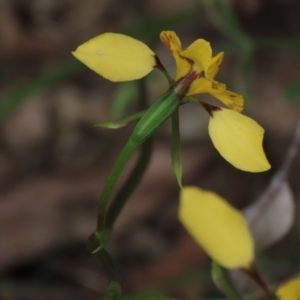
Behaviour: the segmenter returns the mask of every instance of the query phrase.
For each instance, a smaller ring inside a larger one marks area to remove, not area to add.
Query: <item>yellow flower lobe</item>
[[[215,147],[223,157],[227,161],[237,168],[244,171],[255,172],[261,172],[270,169],[270,165],[265,155],[262,144],[264,134],[264,130],[256,121],[233,110],[223,108],[219,108],[216,110],[211,111],[212,116],[209,122],[209,133]]]
[[[250,232],[242,214],[236,209],[229,204],[221,197],[215,193],[190,186],[183,188],[180,195],[179,218],[186,229],[196,241],[207,253],[214,260],[224,267],[229,268],[249,268],[254,259],[253,242]]]
[[[277,296],[279,300],[299,300],[300,298],[300,277],[293,279],[282,285],[276,290],[276,296]]]
[[[94,38],[79,46],[76,51],[72,52],[75,57],[91,69],[105,78],[111,81],[128,81],[142,78],[152,71],[156,64],[155,55],[153,51],[148,46],[141,42],[126,35],[114,33],[104,33]]]

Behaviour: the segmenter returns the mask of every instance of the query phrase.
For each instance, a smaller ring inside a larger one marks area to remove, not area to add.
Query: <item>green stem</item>
[[[222,291],[227,298],[228,299],[237,299],[235,300],[241,299],[230,284],[227,279],[225,273],[223,269],[217,262],[213,261],[212,264],[212,277],[215,284],[219,289],[221,291]]]
[[[106,216],[105,221],[104,227],[110,231],[111,231],[116,220],[127,200],[131,194],[140,182],[149,164],[151,158],[152,148],[152,140],[150,137],[141,147],[141,152],[138,160],[134,168],[129,176],[116,196],[109,209]]]
[[[140,182],[149,164],[151,158],[152,148],[152,141],[151,137],[141,145],[139,158],[130,174],[125,182],[117,194],[110,207],[107,213],[105,220],[104,228],[106,228],[111,231],[116,220],[118,216],[125,204],[131,194]],[[138,109],[143,111],[141,116],[145,114],[148,100],[146,88],[144,79],[139,82],[139,97],[140,101],[138,103]]]
[[[128,141],[122,150],[106,181],[100,200],[100,204],[98,214],[97,229],[92,238],[98,245],[94,251],[98,251],[105,246],[109,238],[110,233],[110,229],[105,227],[107,223],[105,220],[108,206],[112,191],[123,169],[133,153],[136,149],[138,147],[144,143],[174,112],[180,104],[180,99],[176,93],[171,88],[155,102],[145,113],[136,126]],[[124,204],[120,199],[120,204],[115,204],[118,206],[120,205],[120,209]],[[110,227],[113,224],[109,221]],[[114,219],[115,215],[111,218]],[[117,211],[116,215],[118,215]]]
[[[180,188],[182,188],[182,169],[181,162],[180,143],[180,139],[179,118],[179,109],[177,108],[174,112],[172,116],[172,150],[171,148],[172,165],[173,171],[175,175]]]
[[[88,242],[88,246],[93,253],[103,266],[107,278],[109,282],[108,291],[104,299],[107,300],[114,300],[121,295],[121,284],[118,278],[113,261],[109,254],[104,247],[108,239],[115,220],[122,209],[132,191],[134,190],[142,176],[149,162],[151,154],[151,141],[147,140],[142,147],[142,151],[139,159],[135,167],[119,192],[116,197],[106,216],[106,211],[112,190],[121,172],[135,149],[137,148],[138,144],[134,144],[129,140],[123,149],[106,183],[101,199],[103,200],[100,204],[98,219],[98,229],[90,238]],[[147,102],[147,98],[145,86],[142,80],[139,85],[140,89],[140,96],[139,109],[145,109]],[[101,226],[103,223],[103,230],[101,233]]]
[[[108,289],[108,291],[106,295],[103,299],[107,300],[114,299],[115,299],[121,295],[121,285],[112,259],[109,254],[105,249],[101,249],[101,250],[94,254],[95,256],[101,263],[107,278],[109,282]]]
[[[106,181],[100,200],[99,211],[98,209],[97,231],[100,232],[105,229],[105,220],[107,208],[110,198],[112,192],[118,178],[123,169],[128,161],[135,150],[140,144],[133,143],[130,138],[124,147],[121,152]]]

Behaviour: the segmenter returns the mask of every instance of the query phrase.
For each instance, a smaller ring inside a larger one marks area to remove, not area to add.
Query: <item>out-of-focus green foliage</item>
[[[285,94],[285,98],[289,103],[293,103],[299,100],[300,100],[300,77],[293,82],[291,84],[286,90]]]
[[[137,99],[138,90],[137,85],[135,81],[129,81],[131,82],[122,83],[116,91],[115,90],[114,96],[112,100],[111,111],[113,120],[114,119],[118,119],[123,117],[127,114],[128,110],[128,109]]]
[[[1,99],[0,106],[0,119],[2,119],[22,104],[28,99],[38,93],[54,87],[66,81],[80,70],[82,69],[82,65],[79,62],[72,58],[70,58],[58,66],[47,73],[33,80],[24,86],[20,87],[14,92],[13,91],[10,95],[3,99]]]

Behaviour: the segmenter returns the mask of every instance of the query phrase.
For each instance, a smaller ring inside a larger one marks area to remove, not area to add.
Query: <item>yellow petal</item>
[[[227,203],[225,200],[215,193],[194,187],[184,187],[181,192],[180,198],[179,215],[180,220],[191,235],[203,248],[209,256],[222,266],[228,268],[249,268],[254,259],[253,242],[250,232],[242,214],[236,209]]]
[[[177,80],[181,78],[186,75],[191,68],[191,66],[192,62],[186,59],[181,55],[182,49],[180,40],[174,31],[164,31],[160,33],[160,38],[162,42],[163,42],[170,52],[174,58],[176,63],[176,73],[175,80]]]
[[[72,52],[75,57],[91,69],[105,78],[111,81],[125,81],[138,79],[144,77],[151,71],[152,71],[156,64],[155,59],[155,55],[149,47],[143,43],[126,35],[113,33],[105,33],[98,36],[79,46],[76,51]]]
[[[189,88],[187,94],[186,92],[186,96],[189,96],[197,94],[204,93],[217,94],[226,91],[226,85],[222,83],[216,81],[212,81],[207,79],[203,77],[202,77],[193,81]]]
[[[218,110],[211,111],[212,116],[209,123],[209,133],[215,147],[223,157],[235,167],[242,170],[252,172],[261,172],[269,169],[270,165],[265,155],[262,144],[264,132],[264,129],[254,120],[235,111],[223,108],[219,108]]]
[[[300,298],[300,277],[297,278],[292,280],[280,286],[276,291],[276,296],[277,296],[279,300],[299,300]]]
[[[226,90],[221,93],[210,92],[210,94],[216,98],[230,108],[238,112],[242,111],[244,107],[244,101],[243,96],[227,90]]]
[[[193,65],[192,68],[198,72],[205,71],[208,69],[211,63],[212,55],[212,51],[210,45],[211,44],[203,39],[199,39],[195,41],[188,47],[188,48],[181,53],[182,56],[189,59],[193,61]]]
[[[205,74],[207,79],[213,80],[219,70],[219,68],[223,60],[224,54],[225,53],[221,52],[219,53],[211,59],[211,62]]]

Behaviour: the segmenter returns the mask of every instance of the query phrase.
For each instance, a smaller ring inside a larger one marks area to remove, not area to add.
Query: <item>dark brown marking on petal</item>
[[[169,50],[171,52],[172,52],[170,44],[171,44],[171,36],[170,36],[167,34],[163,34],[162,33],[161,38],[162,41]]]
[[[215,83],[213,81],[211,85],[212,89],[216,89],[217,90],[218,89],[218,85]]]
[[[244,105],[241,105],[237,103],[228,103],[227,106],[231,109],[237,111],[241,111],[243,109]]]
[[[200,101],[200,103],[209,114],[212,118],[213,116],[213,112],[215,111],[222,110],[222,108],[220,107],[214,106],[209,104],[205,102]]]
[[[199,73],[198,74],[198,78],[206,77],[205,76],[204,71],[203,71]]]
[[[176,81],[173,86],[174,92],[178,94],[179,98],[184,98],[184,97],[188,91],[192,83],[198,78],[199,74],[199,73],[195,71],[191,68],[189,72],[185,75]]]
[[[178,42],[174,36],[170,35],[169,35],[165,33],[160,36],[161,40],[165,45],[174,57],[174,54],[175,50],[177,54],[181,59],[186,61],[190,67],[192,67],[194,63],[194,61],[181,55],[179,50],[178,47]],[[172,41],[173,47],[175,49],[172,49],[171,44]]]
[[[170,34],[165,34],[167,33],[160,35],[161,40],[173,55],[174,51],[178,52],[178,43],[175,38],[175,37]],[[172,41],[173,46],[176,46],[172,48],[176,48],[174,49],[172,49],[171,43]]]
[[[200,72],[200,73],[192,69],[192,67],[191,65],[189,72],[188,70],[187,74],[178,79],[175,83],[173,87],[175,92],[177,93],[179,97],[183,98],[187,93],[190,87],[195,80],[205,76],[204,71]]]
[[[183,56],[178,52],[178,56],[182,59],[186,61],[191,68],[192,68],[193,64],[194,66],[194,61],[191,59],[187,58]]]

